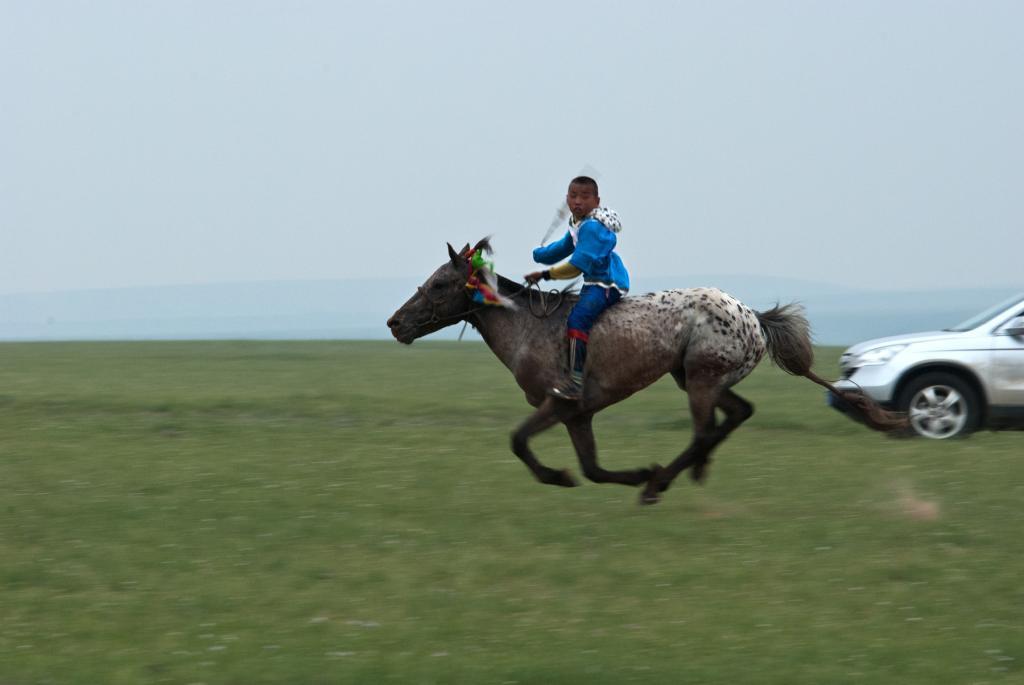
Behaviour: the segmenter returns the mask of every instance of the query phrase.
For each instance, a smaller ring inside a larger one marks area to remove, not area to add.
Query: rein
[[[554,289],[547,291],[541,289],[539,283],[528,283],[525,288],[529,303],[529,308],[532,315],[537,318],[547,318],[561,307],[564,298],[565,291]],[[533,294],[534,288],[539,296],[539,310],[537,308]],[[548,300],[549,296],[553,301],[550,305]]]

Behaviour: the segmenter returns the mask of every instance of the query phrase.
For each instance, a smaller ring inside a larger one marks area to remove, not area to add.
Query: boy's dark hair
[[[597,181],[588,176],[577,176],[571,180],[569,185],[583,185],[591,187],[596,197],[599,196],[599,191]]]

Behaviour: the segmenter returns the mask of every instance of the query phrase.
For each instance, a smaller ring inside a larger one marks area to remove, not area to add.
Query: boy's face
[[[570,184],[567,195],[566,202],[575,219],[580,220],[600,205],[600,199],[592,186],[583,184]]]

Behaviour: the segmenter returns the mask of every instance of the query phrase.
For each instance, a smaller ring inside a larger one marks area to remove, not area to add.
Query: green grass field
[[[894,440],[869,432],[826,408],[819,387],[764,364],[737,389],[758,411],[718,452],[705,487],[680,479],[657,507],[637,507],[635,489],[590,483],[568,490],[538,485],[508,449],[508,435],[529,409],[505,368],[480,343],[208,343],[0,344],[0,684],[277,683],[539,683],[968,684],[1024,682],[1024,514],[1024,433],[983,433],[961,441]],[[669,379],[597,417],[596,430],[603,463],[620,468],[671,460],[689,440],[684,396]],[[555,428],[534,442],[547,464],[577,468],[565,431]],[[818,371],[833,376],[838,349],[819,350]]]

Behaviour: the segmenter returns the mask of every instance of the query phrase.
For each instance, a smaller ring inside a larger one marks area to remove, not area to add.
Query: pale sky
[[[845,285],[926,289],[1024,284],[1024,1],[824,1],[669,2],[584,0],[424,2],[137,0],[75,2],[0,0],[0,294],[90,288],[276,280],[425,276],[444,260],[446,240],[458,246],[493,233],[498,270],[515,278],[533,268],[529,250],[541,240],[571,177],[589,165],[600,174],[602,200],[624,218],[619,250],[634,276],[677,276],[682,287],[693,274],[745,274],[801,278]]]

